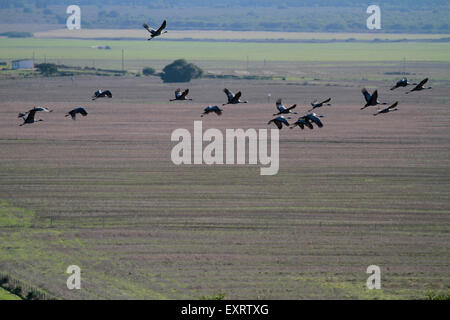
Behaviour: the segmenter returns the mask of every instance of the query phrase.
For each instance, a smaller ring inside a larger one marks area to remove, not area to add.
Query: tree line
[[[232,0],[218,1],[192,0],[188,2],[179,0],[130,1],[118,0],[64,1],[42,0],[0,0],[0,16],[3,23],[32,23],[59,24],[64,27],[67,17],[65,10],[67,4],[76,4],[89,7],[89,14],[82,14],[82,28],[121,28],[126,29],[140,27],[143,22],[156,26],[161,23],[162,16],[168,20],[170,29],[254,31],[252,30],[299,32],[368,32],[365,21],[368,16],[366,9],[368,5],[367,1],[353,0],[332,1],[328,0],[304,0],[260,1],[246,0],[238,1]],[[404,0],[391,1],[378,0],[377,4],[381,7],[382,32],[393,33],[450,33],[449,16],[450,2],[439,0],[422,1]],[[194,12],[190,14],[179,14],[182,8],[190,9]],[[173,7],[173,11],[166,10]]]

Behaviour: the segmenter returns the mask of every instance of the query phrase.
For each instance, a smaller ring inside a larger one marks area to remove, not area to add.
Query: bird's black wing
[[[396,107],[397,107],[398,103],[398,101],[395,102],[395,103],[390,106],[380,110],[378,110],[378,112],[373,115],[375,116],[382,113],[386,113],[390,111],[390,109],[392,109]]]
[[[323,104],[327,103],[331,101],[331,98],[329,98],[325,100],[320,103]]]
[[[378,92],[376,89],[371,96],[370,100],[368,101],[367,105],[375,105],[377,104],[378,96]]]
[[[66,113],[66,117],[70,115],[72,119],[72,120],[76,120],[76,109],[69,111],[67,115]]]
[[[390,88],[390,90],[394,90],[399,87],[400,87],[398,84],[398,82],[396,85]]]
[[[103,92],[104,95],[110,98],[112,98],[112,94],[110,90],[107,90]]]
[[[300,120],[296,120],[298,121],[292,125],[291,128],[293,128],[295,126],[299,126],[302,130],[304,129],[304,125],[305,121],[304,119],[298,119]]]
[[[323,127],[323,124],[319,118],[312,114],[309,114],[305,117],[307,117],[307,119],[313,122],[319,126],[317,127]]]
[[[295,104],[290,107],[285,110],[288,111],[289,111],[295,108],[296,108],[297,105]]]
[[[83,108],[81,107],[77,109],[79,113],[83,116],[87,116],[88,114],[86,110]]]
[[[287,126],[289,126],[290,125],[288,121],[284,118],[282,118],[281,122],[285,124]]]
[[[162,24],[158,30],[157,29],[156,33],[160,33],[162,30],[166,28],[166,20],[164,20]]]
[[[305,119],[304,124],[306,126],[310,129],[312,130],[314,128],[311,122],[307,119]]]
[[[39,110],[35,110],[37,109],[35,108],[32,109],[27,112],[26,120],[25,118],[26,122],[27,121],[34,118],[36,113]]]
[[[365,99],[368,104],[371,98],[371,95],[370,94],[365,87],[364,89],[363,87],[362,91],[361,91],[364,96]]]
[[[187,95],[189,93],[189,89],[186,89],[180,96],[181,99],[184,99]]]
[[[394,108],[398,106],[398,101],[396,101],[396,102],[392,104],[392,105],[385,109],[389,110]]]
[[[151,32],[153,31],[148,25],[144,23],[143,26],[150,34],[154,34]]]
[[[279,129],[281,130],[282,128],[282,123],[278,120],[274,120],[276,121],[273,121],[278,128]]]
[[[241,96],[241,92],[239,92],[241,91],[237,92],[234,96],[232,100],[232,102],[238,102]]]
[[[414,90],[418,89],[422,87],[428,82],[428,78],[426,78],[422,80],[414,89]]]
[[[229,103],[230,102],[233,100],[234,96],[234,94],[226,88],[225,87],[223,91],[226,93]]]

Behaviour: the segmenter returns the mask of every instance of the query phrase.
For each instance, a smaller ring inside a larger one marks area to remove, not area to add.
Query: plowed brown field
[[[305,86],[294,82],[198,80],[188,84],[164,84],[153,78],[69,78],[1,80],[0,88],[0,271],[64,299],[169,299],[198,298],[221,292],[229,299],[323,299],[424,298],[428,290],[449,290],[450,196],[450,124],[449,85],[442,83],[433,89],[406,95],[404,89],[389,91],[391,83],[371,82],[369,89],[379,88],[380,100],[389,102],[400,101],[399,111],[373,117],[374,107],[362,110],[361,82],[342,86]],[[276,176],[260,176],[259,165],[174,165],[170,160],[172,130],[183,127],[193,132],[193,120],[203,120],[203,130],[210,128],[269,128],[266,124],[275,111],[274,99],[283,97],[285,105],[298,104],[297,111],[303,113],[314,98],[333,97],[333,106],[322,108],[324,128],[284,130],[280,131],[280,169]],[[235,92],[241,89],[248,104],[225,106],[223,116],[210,115],[199,118],[205,105],[225,103],[224,86]],[[17,115],[35,105],[51,107],[55,112],[38,114],[45,121],[20,127]],[[66,286],[66,267],[74,264],[81,267],[82,290],[69,291]],[[366,289],[367,266],[380,265],[382,290]],[[177,86],[189,87],[193,102],[168,102]],[[90,114],[73,121],[63,115],[75,106],[84,106]],[[111,89],[114,98],[92,101],[90,97],[97,88]]]

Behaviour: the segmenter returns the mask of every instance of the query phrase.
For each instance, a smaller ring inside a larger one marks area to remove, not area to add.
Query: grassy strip
[[[49,300],[54,298],[41,291],[23,283],[19,280],[13,279],[8,275],[0,273],[0,300],[2,300],[2,295],[6,298],[11,298],[7,300]],[[3,290],[3,295],[1,294]]]
[[[427,295],[426,299],[429,300],[450,300],[450,291],[448,291],[444,293],[436,293],[432,291],[430,291]]]
[[[23,300],[20,297],[15,295],[11,293],[7,290],[1,287],[0,288],[0,301],[3,300]]]
[[[36,59],[74,59],[101,60],[121,60],[123,48],[126,60],[173,60],[183,58],[188,60],[219,61],[244,61],[248,59],[252,61],[306,61],[310,62],[333,61],[401,61],[405,58],[409,61],[433,61],[450,62],[450,43],[420,43],[416,42],[406,43],[299,43],[256,43],[206,42],[186,41],[182,42],[164,41],[155,42],[150,44],[144,41],[125,41],[109,40],[105,41],[91,40],[43,39],[0,39],[0,59],[5,60],[27,58],[32,57],[34,52]],[[111,50],[97,50],[97,45],[110,45]]]

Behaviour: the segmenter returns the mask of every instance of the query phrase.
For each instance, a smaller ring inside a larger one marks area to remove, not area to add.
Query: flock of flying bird
[[[31,124],[37,122],[44,121],[41,119],[35,119],[36,112],[52,112],[54,111],[44,107],[35,107],[24,113],[18,113],[18,118],[22,118],[24,122],[20,126],[27,124]],[[72,120],[76,120],[76,115],[79,114],[83,116],[87,116],[88,114],[84,107],[77,107],[66,113],[65,117],[71,116]],[[98,98],[103,98],[105,97],[112,98],[112,94],[109,89],[104,91],[100,90],[97,90],[92,97],[92,100],[96,100]]]
[[[396,82],[398,83],[389,90],[394,90],[400,87],[405,87],[409,85],[416,85],[412,90],[405,92],[408,94],[415,91],[419,91],[427,89],[432,89],[432,87],[423,87],[428,82],[428,78],[423,79],[419,84],[415,83],[409,83],[406,77]],[[367,103],[360,109],[362,110],[370,106],[383,105],[387,105],[387,103],[378,101],[378,91],[376,90],[371,94],[363,87],[362,92]],[[388,107],[383,109],[379,109],[374,115],[375,116],[379,114],[386,113],[399,110],[397,107],[399,102],[397,101]]]
[[[276,101],[276,107],[278,112],[273,114],[276,118],[271,119],[268,123],[268,125],[273,123],[281,130],[284,125],[292,129],[297,126],[303,130],[306,126],[310,129],[314,128],[313,124],[317,124],[317,127],[322,128],[323,124],[320,118],[323,118],[323,115],[319,115],[313,112],[312,111],[323,106],[330,106],[331,97],[325,100],[320,102],[316,100],[311,103],[312,108],[308,112],[308,113],[298,118],[296,122],[290,124],[287,119],[291,119],[291,117],[286,117],[283,115],[298,114],[292,110],[298,106],[295,104],[289,107],[285,107],[282,102],[282,98]],[[365,99],[366,103],[361,109],[362,110],[370,106],[383,105],[387,105],[387,103],[381,102],[378,99],[378,92],[376,89],[371,95],[366,88],[362,88],[362,93]],[[403,78],[397,82],[395,86],[390,89],[394,90],[400,87],[405,87],[409,85],[415,85],[414,88],[406,93],[428,89],[433,87],[423,87],[428,82],[428,78],[424,79],[418,84],[408,82],[407,78]],[[222,105],[230,104],[247,103],[247,101],[240,101],[241,93],[239,90],[235,95],[225,87],[224,91],[228,98],[228,102]],[[379,110],[373,115],[375,116],[380,114],[392,112],[398,110],[398,100],[388,107]],[[204,112],[201,116],[211,113],[215,113],[220,116],[224,110],[217,106],[209,106],[204,109]],[[186,96],[189,91],[187,88],[182,94],[180,94],[181,90],[179,89],[175,92],[176,98],[175,100],[186,100]]]
[[[306,127],[313,129],[313,124],[320,128],[324,126],[320,119],[323,115],[318,115],[312,111],[323,106],[330,106],[331,97],[321,102],[316,100],[311,103],[312,107],[306,114],[298,118],[296,122],[291,124],[286,120],[292,117],[285,118],[285,115],[298,114],[292,110],[298,106],[295,104],[287,108],[283,104],[281,99],[276,100],[276,107],[278,111],[272,115],[277,117],[272,119],[266,124],[274,123],[281,131],[284,125],[292,129],[297,126],[303,130]],[[50,112],[54,111],[44,107],[35,107],[24,113],[19,113],[18,117],[23,119],[24,122],[20,125],[36,123],[44,120],[35,118],[37,112]],[[409,83],[406,77],[396,83],[391,89],[392,90],[410,85],[416,86],[406,93],[428,89],[433,87],[423,87],[428,81],[428,77],[419,83]],[[363,87],[362,92],[365,99],[366,103],[361,109],[362,110],[370,106],[387,105],[387,103],[378,101],[378,91],[376,90],[371,94]],[[241,101],[241,91],[234,94],[226,88],[223,90],[227,97],[228,101],[221,106],[231,104],[248,103],[248,101]],[[150,40],[168,31],[163,31],[166,27],[166,20],[164,20],[161,26],[156,30],[150,28],[146,23],[142,26],[149,32],[151,36],[148,40]],[[175,101],[192,100],[186,96],[190,93],[188,88],[182,92],[180,88],[175,91],[175,99],[170,99],[170,101]],[[88,113],[84,107],[77,107],[67,113],[66,117],[70,116],[74,120],[76,120],[77,113],[87,117]],[[97,90],[92,97],[92,101],[101,98],[112,98],[112,94],[110,90]],[[224,111],[216,105],[210,105],[205,108],[201,117],[210,113],[214,113],[220,116]],[[398,100],[388,107],[379,110],[373,115],[375,116],[379,114],[392,112],[398,110]]]
[[[298,106],[295,104],[289,107],[284,106],[281,98],[276,101],[276,106],[277,112],[273,114],[274,118],[267,123],[269,125],[273,123],[281,130],[284,126],[292,128],[297,126],[303,130],[306,127],[310,129],[314,128],[313,124],[320,128],[324,126],[320,118],[324,117],[313,112],[313,111],[324,106],[331,106],[331,97],[325,100],[320,102],[316,100],[311,103],[312,108],[304,115],[299,117],[297,121],[291,124],[287,120],[292,118],[287,115],[298,114],[293,110]],[[19,113],[18,117],[23,119],[24,122],[19,125],[30,124],[44,120],[36,118],[36,112],[50,112],[54,111],[44,107],[35,107],[24,113]],[[362,110],[370,106],[387,105],[387,103],[378,101],[378,92],[376,89],[371,95],[366,88],[362,88],[362,93],[365,99],[366,103],[361,109]],[[397,82],[395,86],[390,89],[392,90],[410,85],[415,85],[414,88],[406,93],[428,89],[433,87],[424,87],[429,78],[424,79],[418,84],[410,84],[407,79],[403,78]],[[248,103],[248,101],[243,101],[240,99],[242,95],[241,90],[235,94],[225,87],[223,90],[227,97],[227,102],[221,105]],[[192,99],[186,97],[189,93],[189,88],[182,91],[179,87],[175,92],[175,98],[168,101],[184,101],[188,100],[192,101]],[[75,121],[77,114],[84,116],[89,115],[84,107],[76,107],[65,115],[66,117],[70,116]],[[214,113],[220,116],[224,111],[216,105],[208,105],[203,111],[201,117],[210,113]],[[97,90],[92,97],[92,100],[103,98],[112,98],[112,94],[110,90]],[[388,107],[378,110],[374,115],[391,112],[398,110],[398,100]]]

